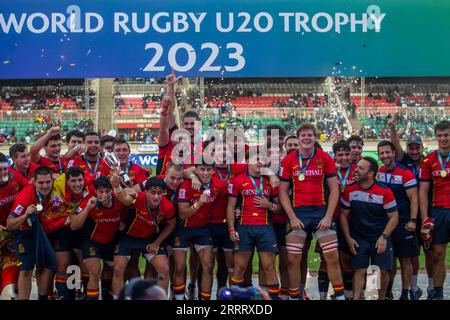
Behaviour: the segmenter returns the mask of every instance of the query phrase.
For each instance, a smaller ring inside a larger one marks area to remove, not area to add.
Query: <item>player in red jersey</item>
[[[27,185],[19,194],[15,200],[14,204],[7,220],[7,231],[14,231],[16,249],[20,263],[20,270],[18,282],[18,299],[29,299],[31,291],[31,284],[33,272],[36,262],[36,245],[33,231],[30,227],[29,215],[34,214],[40,215],[48,206],[50,201],[50,194],[52,189],[53,183],[51,170],[45,166],[41,166],[34,171],[34,184]],[[49,285],[52,274],[51,270],[46,268],[39,272],[38,281],[38,286],[39,300],[47,300]]]
[[[434,227],[432,244],[433,260],[433,266],[432,270],[434,286],[433,300],[443,300],[443,285],[446,273],[445,268],[445,260],[448,242],[450,238],[450,203],[449,199],[450,189],[450,121],[441,121],[435,125],[434,131],[438,145],[438,150],[432,152],[425,157],[421,166],[420,173],[419,202],[422,221],[422,233],[426,232],[425,226]],[[431,208],[429,208],[428,192],[432,183],[432,199]]]
[[[164,180],[154,177],[147,180],[145,187],[146,191],[137,194],[123,191],[120,185],[120,179],[116,176],[112,176],[111,181],[115,191],[120,201],[125,204],[136,210],[135,215],[129,215],[125,222],[125,228],[119,237],[118,245],[116,246],[114,262],[113,291],[117,298],[123,285],[123,279],[125,270],[132,253],[136,251],[143,254],[148,262],[152,264],[158,275],[158,285],[167,291],[169,283],[169,266],[164,242],[174,229],[176,225],[175,214],[175,209],[173,205],[164,195],[166,188]]]
[[[129,177],[131,181],[130,186],[135,186],[133,185],[142,183],[147,180],[147,173],[145,169],[136,164],[131,162],[129,159],[131,152],[129,144],[123,139],[115,139],[112,145],[112,149],[119,159],[121,168]]]
[[[18,143],[11,146],[9,150],[9,154],[13,162],[13,163],[9,169],[11,173],[19,175],[29,181],[33,182],[32,180],[34,175],[34,171],[40,166],[31,161],[29,154],[28,149],[26,145],[21,143]]]
[[[99,156],[101,151],[100,142],[100,136],[95,132],[88,132],[85,136],[86,152],[82,155],[69,160],[67,167],[78,166],[82,168],[85,172],[85,176],[86,180],[97,178],[99,175],[109,176],[110,172],[110,169],[104,160]]]
[[[292,152],[283,159],[280,172],[280,200],[284,210],[289,218],[291,231],[286,235],[286,244],[288,252],[288,267],[291,299],[299,299],[299,289],[300,277],[299,266],[301,261],[304,244],[308,234],[314,233],[317,237],[328,266],[328,275],[333,285],[336,299],[344,299],[344,289],[339,262],[337,237],[332,220],[333,215],[339,199],[339,186],[337,181],[335,164],[329,155],[320,149],[315,147],[315,140],[317,136],[317,129],[311,123],[303,123],[297,130],[300,143],[300,148],[298,152]],[[291,180],[293,184],[293,195],[292,204],[288,193]],[[326,180],[329,190],[329,198],[326,202],[324,186]]]
[[[363,139],[359,136],[352,136],[346,141],[349,143],[351,151],[351,161],[353,165],[356,165],[362,158],[363,146],[364,148],[364,143]]]
[[[89,194],[85,185],[84,172],[80,167],[71,167],[54,181],[53,188],[50,197],[51,199],[48,207],[41,216],[42,225],[56,253],[56,270],[55,285],[59,300],[70,300],[70,292],[67,286],[67,269],[71,263],[72,254],[75,253],[81,268],[84,273],[89,272],[83,262],[81,251],[81,233],[70,229],[70,220],[72,216],[76,214],[80,204]]]
[[[121,217],[124,213],[125,206],[119,201],[113,192],[111,183],[106,176],[101,176],[94,181],[95,195],[84,199],[79,206],[78,211],[78,215],[72,216],[70,224],[73,231],[82,228],[82,248],[84,261],[89,271],[89,281],[87,287],[87,300],[98,300],[99,294],[99,284],[100,278],[102,275],[102,299],[105,300],[112,298],[103,290],[104,282],[109,284],[112,277],[112,272],[114,248],[116,243],[116,234],[121,225]],[[103,259],[104,263],[103,275],[99,259]]]
[[[174,242],[174,252],[175,266],[174,287],[175,298],[178,300],[184,299],[185,283],[186,251],[192,243],[199,255],[199,258],[202,269],[201,290],[201,298],[205,300],[209,300],[211,296],[212,278],[213,244],[208,223],[211,210],[215,201],[220,197],[226,196],[227,192],[227,184],[219,179],[212,176],[213,172],[213,166],[206,163],[196,164],[195,172],[202,184],[201,191],[196,191],[192,188],[190,180],[186,180],[180,187],[178,198],[179,215],[181,220],[176,229],[177,235]]]
[[[56,127],[52,127],[51,129],[47,131],[44,135],[37,139],[34,144],[30,148],[30,153],[31,161],[35,163],[40,165],[44,165],[48,167],[52,170],[53,174],[53,178],[55,179],[64,172],[67,168],[67,160],[61,154],[61,141],[60,128]],[[40,156],[40,150],[43,148],[45,152],[45,156]]]
[[[275,258],[278,251],[275,231],[271,222],[269,211],[276,212],[280,211],[280,207],[278,204],[277,189],[272,188],[268,179],[261,176],[261,169],[263,166],[260,156],[254,155],[250,157],[250,163],[248,167],[248,173],[242,174],[233,179],[229,187],[229,196],[227,210],[227,223],[229,228],[230,238],[235,244],[234,269],[233,275],[230,280],[231,287],[243,285],[244,279],[244,274],[255,246],[256,246],[261,261],[261,265],[264,273],[265,286],[266,286],[272,299],[278,299],[279,291],[279,285],[275,265]],[[241,200],[241,217],[235,229],[235,210],[239,197]]]
[[[342,140],[332,145],[338,179],[340,194],[342,196],[343,191],[350,185],[355,182],[353,175],[355,171],[356,167],[351,161],[350,147],[347,141]],[[335,223],[338,240],[340,264],[344,283],[344,295],[346,299],[351,299],[353,287],[352,280],[354,272],[351,266],[351,260],[352,254],[346,242],[340,223],[339,214],[340,216],[340,205],[339,202],[334,213],[333,218]],[[318,285],[320,297],[321,300],[326,300],[329,287],[329,281],[326,262],[320,250],[319,251],[321,256],[318,277]]]
[[[17,285],[19,272],[17,255],[14,249],[14,240],[12,234],[6,231],[6,221],[8,216],[11,211],[14,201],[21,190],[28,185],[28,181],[19,174],[13,174],[8,169],[8,162],[6,156],[0,152],[0,252],[1,256],[0,263],[0,294],[3,296],[9,296],[12,298],[16,297]]]

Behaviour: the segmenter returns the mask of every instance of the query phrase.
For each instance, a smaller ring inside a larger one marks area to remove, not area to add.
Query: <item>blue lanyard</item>
[[[249,176],[254,187],[259,197],[263,196],[263,177],[259,177],[260,181],[259,180],[260,184],[259,189],[258,187],[255,182],[255,181],[251,175],[249,175]]]
[[[97,172],[99,164],[99,160],[100,160],[98,157],[95,165],[94,172],[92,169],[92,165],[91,167],[90,161],[87,160],[85,156],[83,156],[83,158],[86,162],[88,166],[89,170],[91,174],[95,174]]]

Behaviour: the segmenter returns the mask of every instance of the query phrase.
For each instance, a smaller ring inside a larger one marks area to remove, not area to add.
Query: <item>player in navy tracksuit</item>
[[[369,265],[369,261],[380,268],[381,279],[379,295],[379,300],[384,300],[389,280],[389,272],[392,268],[393,260],[393,252],[391,236],[397,225],[398,221],[397,205],[392,191],[386,186],[375,180],[378,169],[378,163],[372,158],[366,157],[359,161],[355,173],[355,178],[358,182],[345,189],[342,195],[341,202],[342,211],[340,217],[341,226],[347,242],[353,255],[352,262],[352,267],[355,271],[353,296],[355,300],[359,300],[364,286],[366,270]],[[351,213],[350,223],[346,217]]]

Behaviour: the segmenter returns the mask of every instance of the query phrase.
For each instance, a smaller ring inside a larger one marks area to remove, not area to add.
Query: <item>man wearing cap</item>
[[[418,135],[410,135],[407,139],[407,148],[405,152],[401,146],[399,137],[398,136],[396,128],[396,117],[394,120],[389,123],[391,141],[395,147],[396,159],[397,162],[409,168],[414,174],[417,181],[419,181],[419,174],[420,166],[424,158],[424,148],[422,138]],[[419,218],[417,225],[417,238],[420,246],[424,247],[426,265],[426,269],[428,276],[428,298],[431,298],[433,287],[433,280],[431,271],[433,263],[431,250],[426,249],[420,235],[421,226],[421,222]],[[417,256],[416,258],[412,259],[413,269],[413,273],[411,285],[412,297],[411,295],[412,300],[418,300],[422,294],[422,290],[417,285],[417,281],[419,266],[419,260]]]

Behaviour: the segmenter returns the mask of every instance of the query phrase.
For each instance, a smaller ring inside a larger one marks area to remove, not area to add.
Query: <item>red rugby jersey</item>
[[[248,165],[244,164],[232,164],[225,168],[219,168],[215,167],[213,175],[214,177],[219,178],[223,181],[227,183],[239,175],[244,173],[248,170]],[[226,211],[228,199],[225,195],[225,197],[220,197],[214,202],[212,210],[210,216],[210,223],[226,223]]]
[[[96,165],[97,161],[89,161],[83,156],[79,156],[81,157],[75,157],[69,160],[68,163],[67,168],[78,166],[82,168],[85,172],[85,178],[89,176],[96,175],[98,172],[102,175],[109,176],[110,172],[110,169],[103,158],[98,158],[98,162],[97,171],[96,169]]]
[[[442,177],[441,174],[442,169],[440,163],[438,159],[437,150],[432,152],[425,157],[420,168],[420,181],[424,181],[432,183],[431,190],[432,188],[432,201],[431,206],[436,207],[450,208],[450,162],[446,165],[445,169],[444,169],[447,173],[446,177]],[[445,164],[446,157],[442,157],[442,163]]]
[[[215,177],[211,177],[211,184],[208,190],[210,190],[210,197],[208,202],[204,204],[198,211],[191,216],[185,220],[184,226],[188,228],[197,228],[206,225],[209,221],[210,214],[212,210],[215,201],[220,197],[226,197],[227,193],[227,183]],[[195,191],[191,186],[191,180],[185,180],[181,186],[178,192],[178,203],[190,203],[192,204],[198,201],[200,197],[205,190],[203,187],[200,191]]]
[[[86,220],[83,226],[82,231],[84,238],[91,240],[98,243],[105,244],[111,242],[113,239],[120,226],[121,217],[124,213],[127,207],[121,203],[113,192],[112,204],[112,208],[106,208],[100,205],[98,205],[90,211]],[[80,212],[85,208],[89,200],[93,196],[87,196],[81,203],[77,211]]]
[[[125,231],[128,235],[139,238],[147,238],[156,232],[158,225],[175,217],[175,209],[172,203],[164,197],[163,197],[159,207],[152,210],[147,205],[146,193],[143,192],[139,193],[135,203],[129,206],[136,210],[128,216]]]
[[[29,206],[33,204],[37,206],[39,202],[39,198],[36,191],[34,184],[28,184],[17,196],[10,212],[10,216],[17,217],[22,216],[26,211]],[[48,210],[50,199],[50,194],[42,200],[43,211],[36,213],[36,214],[40,215],[46,210]],[[26,220],[20,227],[19,230],[29,230],[30,228]]]
[[[139,184],[145,182],[148,178],[147,171],[140,166],[134,163],[129,163],[125,169],[125,171],[128,175],[132,183],[132,185]]]
[[[241,216],[240,225],[267,225],[272,222],[269,219],[269,209],[259,208],[255,206],[254,199],[258,194],[256,189],[252,182],[248,173],[237,176],[230,184],[229,189],[229,196],[242,198],[241,209]],[[265,177],[253,177],[257,188],[260,188],[261,179],[263,179],[263,196],[269,199],[278,195],[278,190],[273,188],[270,184],[269,178]]]
[[[300,182],[298,178],[301,172],[299,160],[299,151],[290,153],[281,161],[280,180],[293,183],[293,207],[306,206],[322,206],[326,205],[325,192],[324,187],[325,179],[336,176],[336,168],[333,159],[325,152],[319,148],[315,148],[314,156],[312,158],[305,171],[305,180]],[[303,166],[304,168],[308,160],[309,159],[303,159]]]
[[[14,168],[14,166],[12,166],[8,167],[8,170],[13,174],[24,178],[28,181],[34,177],[34,174],[35,170],[41,165],[31,162],[30,161],[28,170],[25,173],[25,175],[23,174],[19,171]]]
[[[22,177],[21,175],[9,173],[9,179],[7,183],[0,184],[0,225],[6,226],[6,221],[11,210],[15,200],[22,189],[28,185],[28,180]]]
[[[58,174],[60,175],[64,173],[67,170],[68,160],[66,159],[62,156],[59,157],[57,161],[52,161],[46,157],[42,155],[37,163],[37,164],[45,166],[51,169],[52,173]]]

